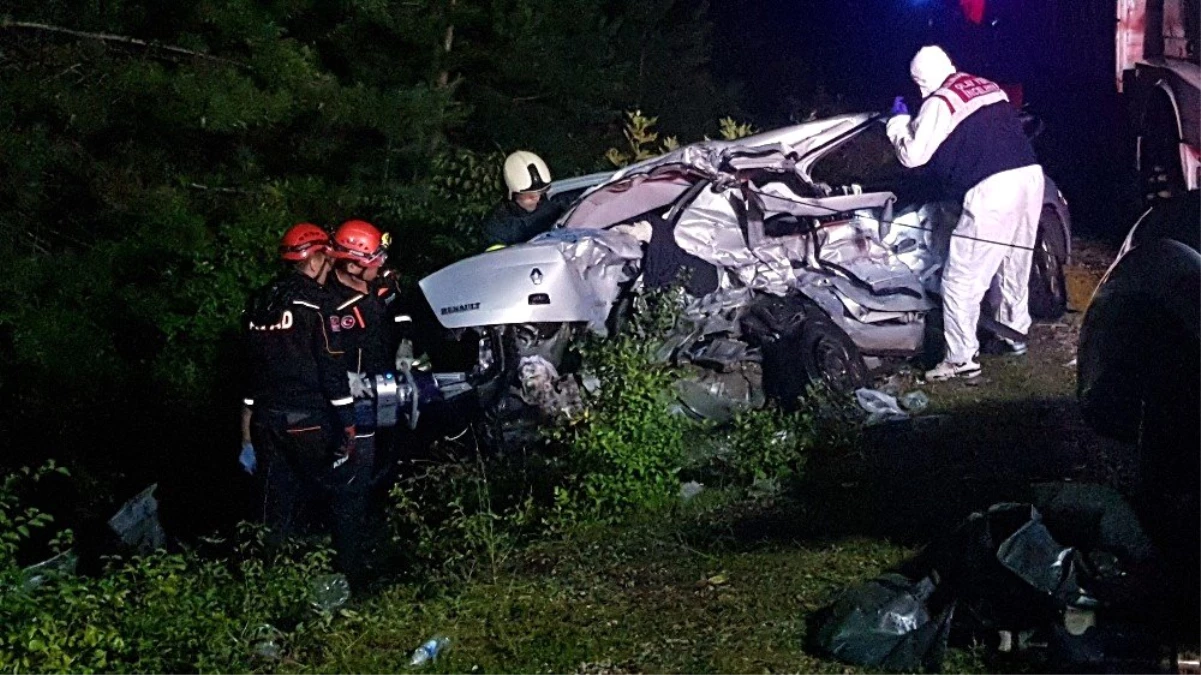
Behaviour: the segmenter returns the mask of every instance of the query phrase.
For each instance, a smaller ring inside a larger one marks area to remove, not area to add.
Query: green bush
[[[484,247],[481,226],[490,212],[504,195],[500,174],[504,156],[497,152],[483,153],[460,149],[446,149],[431,157],[428,181],[418,185],[400,186],[366,197],[358,209],[394,236],[395,246],[405,261],[400,273],[417,276],[431,272],[447,264],[482,251]]]
[[[35,506],[28,506],[23,503],[21,490],[30,484],[38,482],[52,473],[67,475],[67,471],[51,461],[36,470],[25,467],[6,475],[0,483],[0,570],[16,568],[19,555],[37,531],[45,528],[53,522],[53,517]]]
[[[335,616],[315,611],[310,605],[310,583],[329,570],[330,554],[323,550],[303,552],[291,549],[268,555],[257,544],[238,546],[236,561],[203,558],[196,553],[158,553],[126,559],[111,558],[101,576],[46,575],[37,584],[15,566],[0,572],[0,586],[9,589],[0,596],[0,670],[20,672],[222,672],[247,671],[256,665],[256,642],[270,631],[283,651],[295,655],[320,644],[315,640],[330,629]]]
[[[524,533],[530,532],[538,517],[534,499],[526,483],[511,471],[512,467],[502,460],[484,461],[478,454],[474,460],[453,458],[424,466],[422,470],[404,478],[393,487],[388,515],[389,529],[393,543],[407,552],[414,567],[435,577],[458,582],[465,582],[482,574],[494,580]]]
[[[835,393],[824,387],[811,386],[794,411],[786,412],[774,406],[742,413],[735,417],[728,431],[728,446],[725,452],[716,454],[708,470],[741,486],[749,486],[761,481],[793,481],[801,479],[808,457],[815,451],[826,451],[850,447],[854,444],[858,428],[855,409],[849,398]]]
[[[618,336],[605,340],[594,339],[581,348],[585,372],[600,382],[595,392],[586,396],[584,411],[549,433],[563,448],[575,479],[556,489],[556,507],[565,514],[578,510],[579,516],[604,520],[614,519],[632,508],[657,505],[673,495],[678,487],[677,477],[685,454],[685,432],[692,423],[673,409],[672,385],[679,374],[657,358],[657,349],[678,318],[681,297],[678,288],[651,292],[637,296],[631,320]]]

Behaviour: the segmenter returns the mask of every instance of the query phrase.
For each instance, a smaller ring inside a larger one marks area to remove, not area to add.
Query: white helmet
[[[528,151],[517,151],[507,156],[505,160],[503,170],[504,179],[511,199],[516,193],[542,191],[548,188],[551,180],[550,172],[545,162],[537,155]]]
[[[956,72],[955,67],[947,54],[940,47],[931,45],[920,49],[911,61],[910,70],[911,77],[919,89],[923,98],[925,98],[942,86],[946,79]]]

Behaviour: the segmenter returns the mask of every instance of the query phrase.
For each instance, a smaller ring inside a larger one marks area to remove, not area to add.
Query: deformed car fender
[[[1201,310],[1198,306],[1198,290],[1201,286],[1201,254],[1183,243],[1170,239],[1156,239],[1131,250],[1112,267],[1097,288],[1082,325],[1078,355],[1078,396],[1085,418],[1102,434],[1124,441],[1136,441],[1141,417],[1141,406],[1148,384],[1167,391],[1177,389],[1182,396],[1189,386],[1196,386],[1196,372],[1185,372],[1171,365],[1188,352],[1195,357],[1201,346]],[[1179,388],[1168,382],[1147,382],[1150,377],[1172,378],[1173,371],[1180,379]],[[1159,362],[1167,367],[1160,373],[1148,373],[1148,362]]]

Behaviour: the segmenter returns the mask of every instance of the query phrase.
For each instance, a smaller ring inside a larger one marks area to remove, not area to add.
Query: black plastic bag
[[[929,605],[936,583],[930,576],[915,582],[899,574],[889,573],[844,590],[832,605],[822,610],[816,618],[816,629],[813,635],[813,646],[816,650],[848,663],[884,670],[910,671],[918,669],[937,670],[941,665],[954,608],[953,602],[932,615]]]

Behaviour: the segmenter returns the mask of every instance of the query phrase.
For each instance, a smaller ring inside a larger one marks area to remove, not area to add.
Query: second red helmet
[[[387,238],[373,225],[363,220],[352,220],[344,223],[338,228],[333,237],[333,254],[335,258],[351,260],[364,267],[379,267],[386,258]]]

